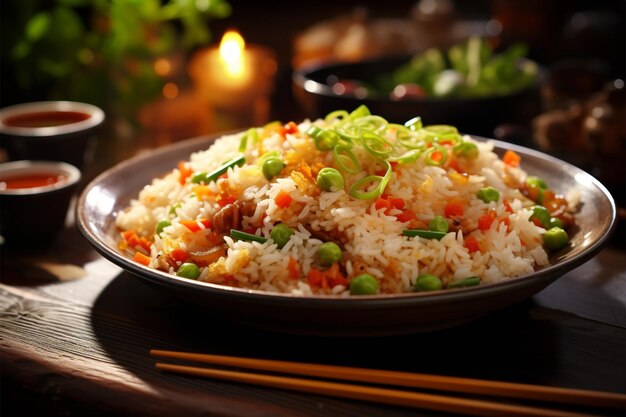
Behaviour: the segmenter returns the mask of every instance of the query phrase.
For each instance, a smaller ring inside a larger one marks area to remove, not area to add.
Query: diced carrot
[[[521,159],[520,155],[515,152],[511,150],[507,150],[504,155],[502,161],[507,165],[513,167],[517,167],[520,165]]]
[[[326,289],[327,285],[324,273],[322,271],[312,268],[311,268],[307,276],[308,282],[312,287],[322,287]]]
[[[463,216],[466,203],[465,199],[457,198],[451,198],[445,206],[444,213],[445,217]]]
[[[470,236],[466,238],[465,239],[464,246],[468,249],[470,253],[473,253],[480,250],[480,246],[478,241],[474,236]]]
[[[301,268],[299,263],[292,257],[290,257],[289,260],[287,268],[289,273],[289,278],[294,279],[298,279],[300,275],[300,272]]]
[[[334,262],[331,266],[326,272],[327,277],[330,285],[332,287],[339,285],[347,286],[347,279],[341,274],[338,263]]]
[[[199,219],[195,220],[180,220],[180,223],[186,227],[193,233],[194,233],[202,229],[200,225],[204,226],[204,229],[208,229],[212,226],[211,221],[208,219]]]
[[[150,257],[140,252],[136,252],[133,258],[134,261],[146,266],[149,266],[151,259]]]
[[[286,208],[290,206],[292,202],[292,198],[288,192],[284,190],[283,190],[278,193],[274,200],[277,206],[281,208]]]
[[[384,197],[385,196],[381,196],[376,199],[375,204],[375,208],[378,210],[383,209],[386,214],[388,213],[392,206],[390,201],[382,197]]]
[[[184,250],[179,248],[175,248],[177,249],[172,250],[169,255],[173,260],[179,262],[183,262],[189,258],[189,254]]]
[[[179,174],[179,182],[182,186],[183,185],[185,184],[187,178],[192,175],[192,170],[188,163],[184,161],[180,161],[178,164]]]
[[[394,208],[399,209],[403,209],[405,205],[405,201],[402,199],[401,198],[389,197],[388,200]]]
[[[291,121],[284,125],[284,130],[286,134],[294,134],[299,132],[299,130],[298,126],[295,122]]]
[[[137,234],[135,230],[129,230],[121,233],[123,238],[131,248],[137,249],[138,247],[143,249],[146,251],[150,250],[151,243],[146,237],[141,237]]]
[[[415,213],[410,210],[406,209],[401,211],[403,212],[401,213],[396,215],[397,220],[401,222],[408,222],[414,219],[416,219]]]
[[[494,210],[490,210],[486,213],[485,213],[479,217],[478,222],[478,228],[481,230],[486,231],[484,230],[489,230],[496,217],[496,213]]]

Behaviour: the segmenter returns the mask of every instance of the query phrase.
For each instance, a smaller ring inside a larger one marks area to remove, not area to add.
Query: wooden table
[[[390,369],[609,391],[622,393],[626,391],[626,271],[624,248],[608,247],[588,263],[571,272],[527,302],[505,309],[463,326],[430,333],[380,338],[322,338],[269,333],[229,322],[180,303],[115,266],[97,254],[71,223],[53,245],[37,251],[3,250],[0,290],[0,349],[2,361],[2,416],[22,415],[243,416],[431,416],[444,414],[367,403],[162,373],[154,368],[155,360],[148,355],[149,348],[168,349]]]

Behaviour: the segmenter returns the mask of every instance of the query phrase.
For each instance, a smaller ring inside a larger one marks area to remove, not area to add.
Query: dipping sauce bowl
[[[55,238],[64,226],[70,203],[81,177],[80,171],[75,167],[67,163],[54,161],[17,161],[0,164],[0,234],[3,244],[10,246],[40,246],[49,242]]]
[[[39,160],[64,161],[81,169],[94,149],[97,130],[102,124],[105,118],[104,112],[98,107],[84,103],[68,101],[44,101],[19,104],[0,109],[0,148],[4,149],[7,154],[9,160]]]

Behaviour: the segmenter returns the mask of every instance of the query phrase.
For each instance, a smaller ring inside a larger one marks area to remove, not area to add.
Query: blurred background
[[[31,101],[59,99],[82,101],[100,106],[107,114],[107,123],[102,130],[92,175],[138,152],[196,136],[264,124],[272,120],[286,122],[314,116],[301,98],[294,95],[293,71],[330,62],[358,62],[386,55],[417,54],[429,48],[446,49],[475,35],[487,40],[496,51],[521,42],[526,47],[526,57],[538,63],[537,102],[520,120],[483,120],[479,134],[529,146],[565,159],[591,172],[610,188],[620,206],[624,207],[626,169],[624,77],[625,71],[625,3],[621,1],[510,0],[332,1],[299,2],[290,7],[282,2],[248,2],[233,0],[46,0],[25,0],[1,3],[1,84],[0,107]],[[235,29],[237,35],[230,45],[238,45],[244,58],[245,66],[223,74],[213,66],[225,33]]]

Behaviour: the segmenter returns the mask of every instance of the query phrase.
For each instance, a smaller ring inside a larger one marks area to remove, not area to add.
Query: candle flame
[[[234,77],[240,77],[243,73],[244,69],[243,60],[243,53],[245,46],[245,42],[242,36],[238,32],[231,30],[225,33],[221,41],[219,49],[220,55],[226,65],[227,74]]]

